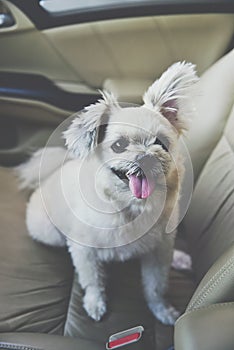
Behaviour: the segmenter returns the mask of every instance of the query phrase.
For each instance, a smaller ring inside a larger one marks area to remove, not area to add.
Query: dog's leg
[[[163,323],[169,325],[173,325],[179,315],[177,311],[174,307],[170,305],[164,300],[163,295],[167,286],[168,275],[171,261],[171,254],[165,249],[160,250],[149,253],[143,257],[141,262],[142,272],[142,279],[145,297],[147,302],[150,309],[157,319],[158,319]]]
[[[71,254],[74,266],[78,274],[79,283],[84,291],[83,305],[87,313],[90,317],[96,321],[99,321],[106,312],[106,306],[105,283],[105,274],[102,262],[100,261],[95,253],[94,249],[86,247],[80,246],[79,244],[69,241],[68,242],[69,250]]]

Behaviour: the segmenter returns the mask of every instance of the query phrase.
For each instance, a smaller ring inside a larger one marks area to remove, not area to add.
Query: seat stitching
[[[186,311],[185,313],[180,316],[176,322],[176,324],[181,320],[185,318],[186,318],[187,315],[194,314],[194,313],[198,314],[204,311],[205,310],[220,309],[218,308],[222,309],[227,307],[229,310],[232,307],[234,307],[234,302],[225,302],[223,303],[219,303],[206,306],[203,307],[198,309],[190,310]]]
[[[204,300],[208,294],[226,275],[231,269],[234,265],[234,257],[231,257],[222,267],[219,271],[217,271],[215,275],[211,278],[201,290],[193,302],[189,307],[188,310],[190,310],[196,306],[198,307]],[[217,280],[215,279],[218,278]]]
[[[229,273],[233,266],[234,268],[234,263],[232,263],[226,271],[214,282],[214,284],[209,287],[209,288],[200,299],[200,300],[197,301],[197,305],[195,306],[199,307],[206,298],[210,293],[210,292],[216,288],[216,287],[222,280],[228,273],[229,275]]]

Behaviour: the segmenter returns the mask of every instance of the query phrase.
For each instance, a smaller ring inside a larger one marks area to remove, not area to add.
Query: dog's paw
[[[166,305],[162,303],[155,305],[150,305],[150,309],[151,309],[153,313],[159,321],[166,325],[174,325],[176,320],[177,320],[180,315],[180,313],[172,306],[168,304]]]
[[[171,266],[176,269],[179,270],[191,270],[192,268],[192,261],[190,256],[184,252],[179,250],[177,250],[175,249],[173,253],[173,258]]]
[[[86,289],[86,291],[85,295],[83,299],[83,304],[84,308],[89,316],[94,320],[96,321],[100,321],[102,317],[105,313],[106,311],[106,303],[104,293],[102,293],[95,288],[91,287],[90,287]]]

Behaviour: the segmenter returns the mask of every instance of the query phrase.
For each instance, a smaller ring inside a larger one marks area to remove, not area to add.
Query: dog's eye
[[[158,138],[158,136],[155,140],[154,144],[156,145],[160,145],[163,149],[164,150],[167,152],[168,152],[169,146],[169,141],[164,137],[162,137]]]
[[[121,153],[125,151],[127,146],[129,145],[129,141],[125,138],[124,137],[119,139],[114,143],[113,143],[111,147],[114,152],[117,153]]]

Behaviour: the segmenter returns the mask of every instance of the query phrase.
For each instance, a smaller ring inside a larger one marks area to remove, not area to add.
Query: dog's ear
[[[192,110],[192,106],[190,98],[191,88],[192,86],[198,79],[196,75],[195,67],[192,63],[179,62],[174,64],[165,71],[160,78],[153,83],[144,94],[143,99],[145,106],[156,111],[161,113],[177,130],[180,133],[187,129],[188,116]]]
[[[103,135],[105,127],[108,122],[108,115],[113,108],[120,108],[117,101],[113,95],[106,92],[101,92],[102,96],[102,99],[98,100],[98,102],[89,106],[85,107],[83,111],[74,119],[69,127],[63,134],[65,141],[65,145],[67,146],[68,150],[72,152],[74,156],[81,158],[86,157],[91,150],[93,150],[96,145],[101,142],[104,137]]]

